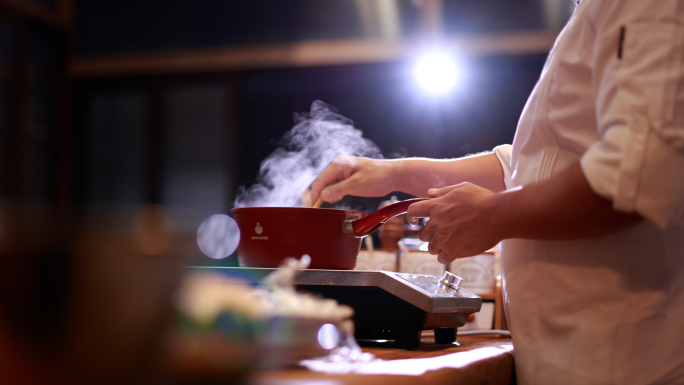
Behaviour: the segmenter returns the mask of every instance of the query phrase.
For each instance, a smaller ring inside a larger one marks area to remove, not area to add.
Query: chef
[[[489,153],[454,160],[411,159],[377,160],[339,156],[312,184],[312,198],[334,203],[345,195],[382,196],[396,190],[433,199],[413,204],[406,215],[411,222],[422,216],[431,218],[419,234],[441,263],[478,254],[502,241],[501,255],[507,316],[514,344],[518,384],[684,384],[684,130],[684,0],[582,0],[553,46],[541,75],[521,115],[513,144],[500,146]]]

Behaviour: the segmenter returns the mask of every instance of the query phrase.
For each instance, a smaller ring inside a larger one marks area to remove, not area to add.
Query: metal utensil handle
[[[372,213],[365,217],[354,220],[347,220],[342,223],[342,230],[344,234],[353,237],[364,237],[372,233],[385,223],[390,219],[398,215],[405,214],[411,204],[429,199],[430,198],[415,198],[398,202],[387,206]]]

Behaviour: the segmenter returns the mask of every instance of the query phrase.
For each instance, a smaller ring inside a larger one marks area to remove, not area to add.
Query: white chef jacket
[[[684,0],[583,0],[554,44],[538,82],[523,111],[512,147],[507,145],[494,149],[504,168],[507,189],[546,180],[578,161],[594,192],[612,200],[615,210],[638,213],[648,220],[623,232],[577,241],[541,241],[513,239],[503,241],[501,258],[506,300],[506,313],[514,344],[518,384],[684,384],[684,150]]]

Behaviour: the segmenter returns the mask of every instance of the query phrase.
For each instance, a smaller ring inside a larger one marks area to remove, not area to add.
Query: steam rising
[[[382,158],[381,152],[375,144],[362,136],[362,132],[354,128],[352,121],[338,114],[333,107],[321,101],[314,101],[309,113],[295,113],[295,126],[282,137],[281,146],[262,162],[256,184],[248,188],[240,187],[234,207],[255,206],[301,206],[304,192],[321,172],[325,169],[336,156],[341,155],[361,156],[375,158]]]

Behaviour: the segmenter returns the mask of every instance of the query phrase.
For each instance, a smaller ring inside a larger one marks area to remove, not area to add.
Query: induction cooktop
[[[436,343],[456,343],[456,329],[466,324],[469,314],[480,311],[482,299],[478,296],[460,286],[461,278],[447,271],[443,277],[385,271],[363,271],[302,269],[293,282],[297,290],[314,293],[354,308],[355,337],[360,340],[394,340],[396,348],[413,349],[419,347],[422,330],[434,330]],[[207,269],[229,275],[245,278],[255,283],[276,269],[266,268],[220,267],[198,267],[194,269]]]

